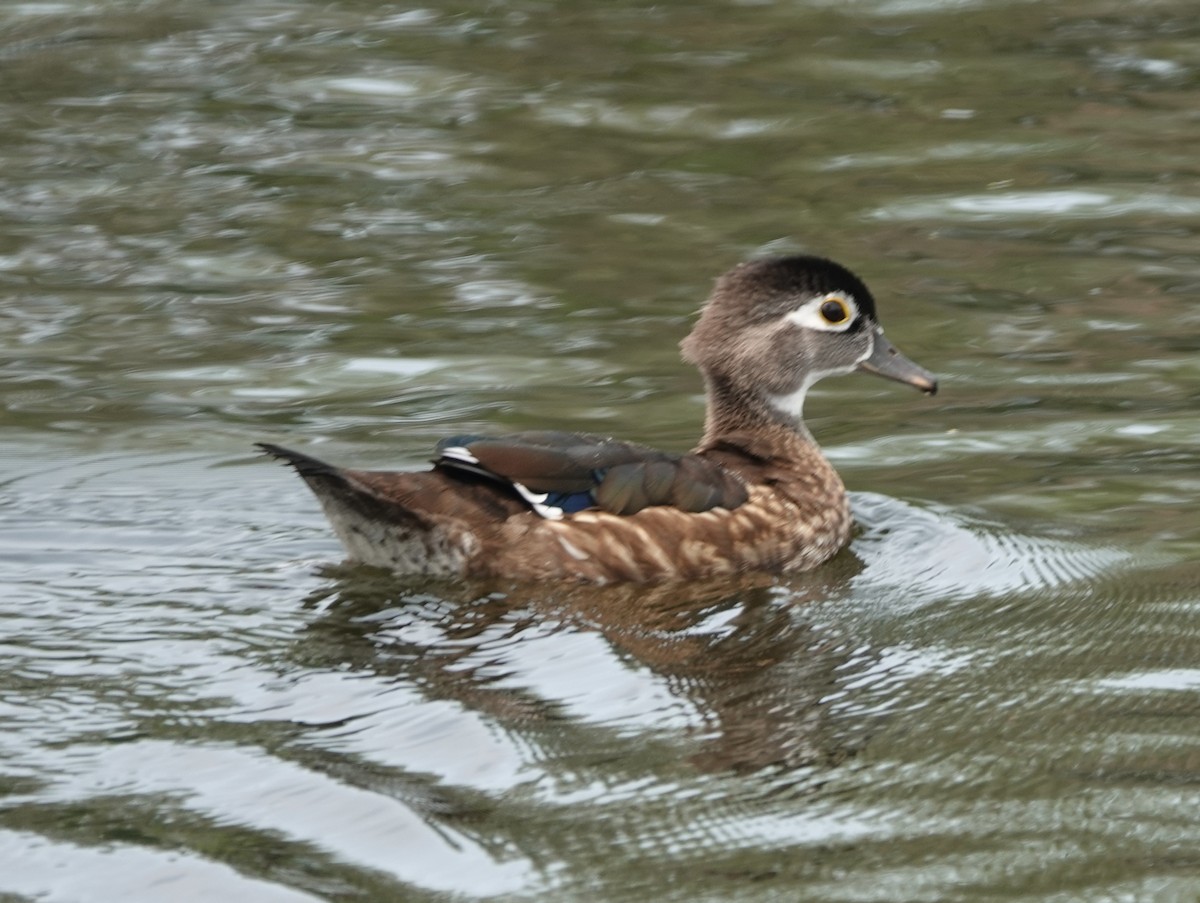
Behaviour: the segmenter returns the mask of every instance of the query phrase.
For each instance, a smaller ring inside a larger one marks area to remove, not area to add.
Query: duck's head
[[[696,326],[681,344],[684,357],[702,370],[712,390],[739,398],[741,402],[799,422],[806,391],[820,378],[861,370],[906,383],[930,395],[937,391],[937,378],[904,356],[886,339],[878,321],[874,298],[864,283],[847,269],[831,261],[811,256],[791,256],[745,262],[719,278]]]

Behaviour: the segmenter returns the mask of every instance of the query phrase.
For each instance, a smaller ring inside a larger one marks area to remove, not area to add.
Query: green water
[[[1200,899],[1200,525],[1200,314],[1199,20],[1193,2],[871,0],[656,3],[474,2],[417,7],[359,2],[62,2],[0,6],[0,719],[0,899],[17,901],[300,900],[859,901]],[[850,487],[861,529],[849,551],[817,573],[764,585],[705,584],[678,589],[524,590],[401,583],[371,571],[339,568],[340,549],[303,484],[249,449],[267,439],[360,467],[420,467],[441,435],[550,426],[607,433],[683,451],[700,434],[700,382],[676,351],[715,275],[755,253],[820,252],[853,267],[874,289],[890,339],[942,379],[936,399],[861,375],[819,384],[806,407],[809,424]]]

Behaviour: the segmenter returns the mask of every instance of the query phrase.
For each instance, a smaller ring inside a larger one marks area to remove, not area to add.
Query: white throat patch
[[[873,351],[875,335],[879,331],[877,327],[869,333],[870,341],[866,351],[852,364],[844,367],[813,371],[807,374],[799,387],[791,392],[767,396],[768,403],[782,414],[799,420],[803,419],[803,406],[808,391],[819,380],[828,376],[843,375],[853,372],[861,362],[867,359]],[[793,317],[797,311],[787,317]]]
[[[828,374],[822,373],[810,373],[805,378],[801,385],[795,390],[789,393],[768,396],[767,399],[771,406],[784,415],[802,421],[804,402],[808,391],[815,382],[823,376]]]

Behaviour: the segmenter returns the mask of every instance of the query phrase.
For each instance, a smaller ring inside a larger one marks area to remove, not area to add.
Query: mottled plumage
[[[684,356],[704,373],[708,403],[704,438],[691,454],[673,454],[604,437],[553,431],[526,432],[502,437],[460,436],[439,442],[431,471],[385,472],[345,470],[271,444],[261,448],[293,465],[315,493],[351,559],[412,574],[541,580],[567,578],[600,583],[707,577],[745,571],[777,573],[810,569],[830,558],[849,540],[851,521],[844,485],[802,423],[805,391],[820,377],[861,369],[906,382],[932,394],[935,378],[899,354],[878,329],[873,296],[862,282],[839,265],[819,258],[791,257],[745,263],[719,279],[695,329],[682,344]]]

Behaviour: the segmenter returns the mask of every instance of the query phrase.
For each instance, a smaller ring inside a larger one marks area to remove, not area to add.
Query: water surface
[[[291,900],[1193,900],[1200,896],[1198,606],[1200,182],[1194,156],[1200,81],[1200,29],[1190,2],[949,2],[459,3],[418,7],[356,2],[63,2],[6,4],[1,11],[0,346],[0,644],[0,898],[24,901]],[[251,453],[253,440],[279,441],[357,466],[421,467],[440,435],[560,425],[686,450],[703,420],[699,382],[676,351],[716,273],[751,255],[801,249],[847,263],[873,285],[890,338],[943,379],[934,400],[861,375],[820,384],[808,403],[809,424],[851,487],[860,529],[849,550],[813,575],[682,587],[577,589],[417,583],[339,564],[339,548],[301,482]]]

